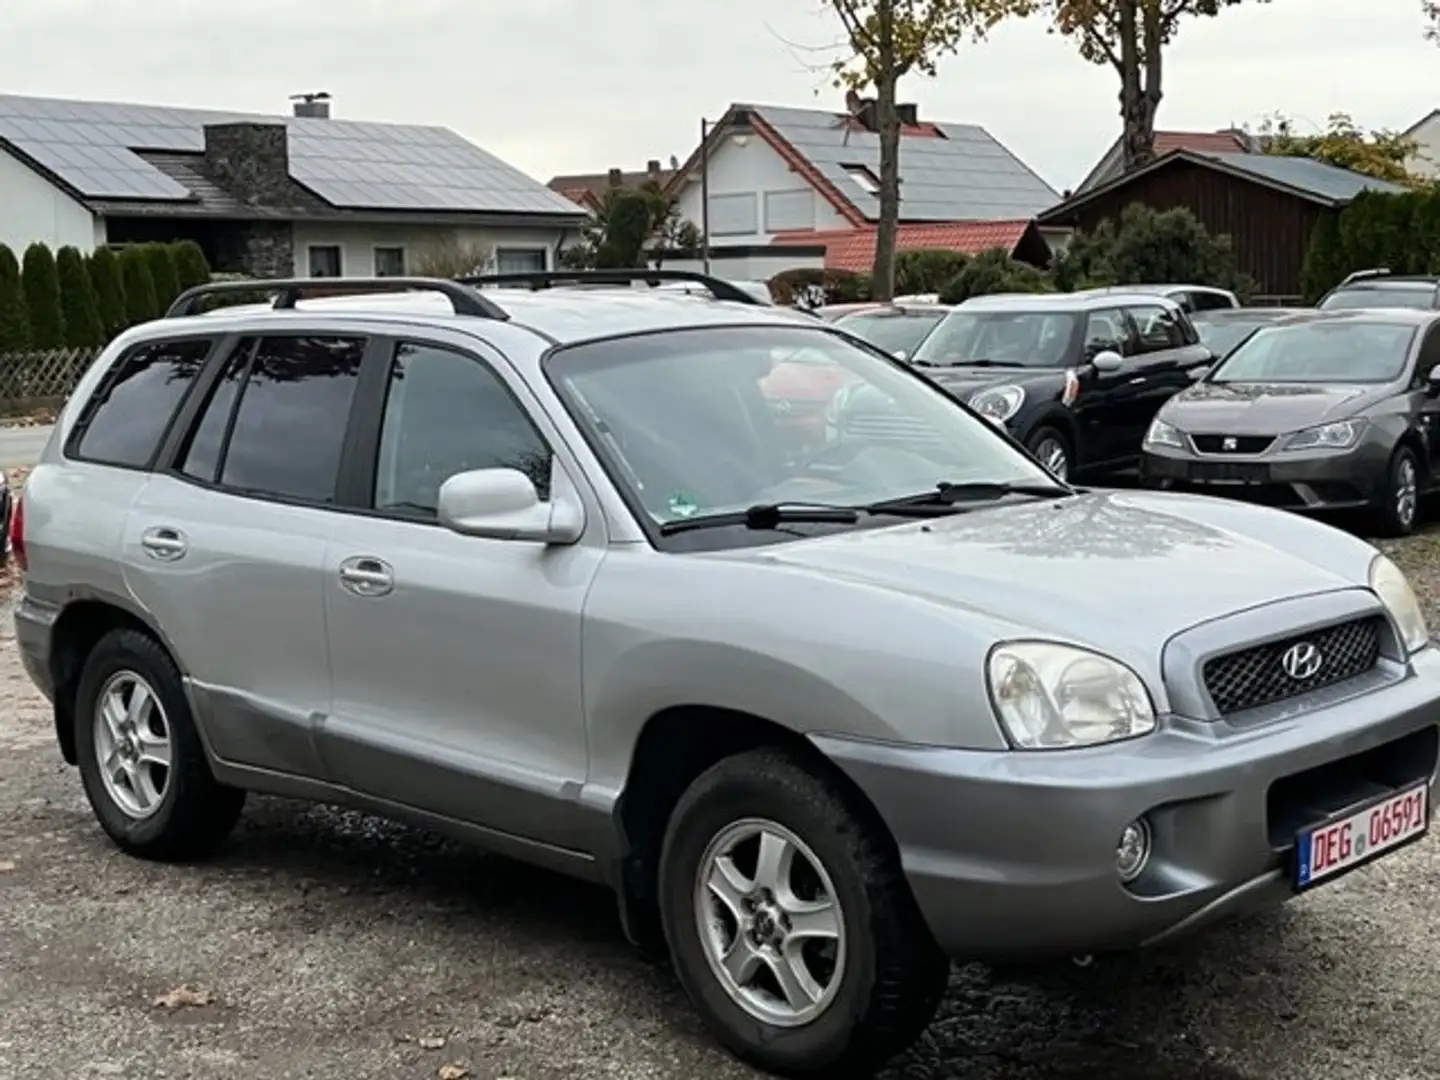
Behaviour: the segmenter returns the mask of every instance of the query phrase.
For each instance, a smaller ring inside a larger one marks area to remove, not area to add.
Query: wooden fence
[[[64,402],[99,351],[95,349],[61,349],[57,350],[0,354],[0,416],[12,417],[50,408],[56,408]]]

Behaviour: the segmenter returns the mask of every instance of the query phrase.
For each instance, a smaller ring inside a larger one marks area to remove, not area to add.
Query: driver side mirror
[[[532,541],[547,544],[566,545],[575,543],[583,533],[585,520],[583,507],[565,471],[551,459],[551,500],[542,502],[532,481],[525,473],[513,468],[490,468],[473,470],[452,475],[443,482],[438,493],[437,514],[441,525],[461,535],[491,539]]]
[[[1431,396],[1440,396],[1440,363],[1430,369],[1427,375],[1426,391]]]
[[[1095,354],[1091,359],[1090,363],[1097,372],[1106,373],[1118,371],[1123,365],[1123,358],[1119,353],[1109,349],[1104,349]]]

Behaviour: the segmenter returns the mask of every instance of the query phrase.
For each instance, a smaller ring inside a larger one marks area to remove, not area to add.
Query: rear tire
[[[1073,449],[1065,435],[1055,427],[1043,426],[1032,434],[1026,444],[1031,454],[1053,475],[1061,481],[1068,481],[1074,466]]]
[[[1385,537],[1403,537],[1413,532],[1420,519],[1421,472],[1417,456],[1409,447],[1400,446],[1391,458],[1384,487],[1374,514],[1378,528]]]
[[[668,825],[660,866],[660,910],[675,970],[690,999],[715,1036],[738,1057],[766,1071],[793,1077],[867,1076],[918,1037],[932,1019],[948,982],[949,964],[931,936],[909,890],[892,847],[834,780],[788,753],[767,748],[727,758],[700,776],[683,795]]]
[[[115,844],[132,855],[164,861],[189,860],[212,852],[233,829],[245,802],[245,792],[218,784],[213,776],[186,698],[178,669],[166,651],[152,637],[133,629],[115,629],[104,636],[87,657],[79,684],[75,708],[75,744],[84,790],[100,825]]]

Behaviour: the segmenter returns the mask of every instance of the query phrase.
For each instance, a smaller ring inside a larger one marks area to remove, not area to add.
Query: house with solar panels
[[[490,269],[517,271],[554,268],[557,249],[575,238],[587,218],[584,209],[446,128],[333,120],[326,95],[306,95],[288,116],[236,114],[189,109],[0,95],[0,240],[18,251],[35,241],[82,249],[150,241],[196,240],[216,270],[265,277],[399,275],[427,247],[458,244],[490,253]]]
[[[872,265],[879,210],[879,145],[875,101],[850,94],[843,112],[733,103],[696,150],[667,183],[685,218],[704,227],[703,192],[708,186],[708,230],[713,258],[719,271],[743,278],[763,278],[802,265],[868,272]],[[897,249],[944,248],[972,254],[998,246],[1017,258],[1044,266],[1066,229],[1049,238],[1034,222],[1038,215],[1061,200],[1061,195],[980,125],[924,120],[914,105],[901,105],[901,200]]]

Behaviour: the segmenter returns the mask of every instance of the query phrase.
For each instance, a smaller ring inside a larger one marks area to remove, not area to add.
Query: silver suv
[[[23,495],[11,534],[26,583],[15,621],[26,667],[53,702],[58,739],[106,833],[124,850],[160,860],[196,857],[222,842],[250,790],[349,804],[434,828],[614,889],[631,938],[666,943],[684,989],[720,1040],[754,1064],[795,1076],[875,1067],[921,1032],[946,988],[948,958],[1025,961],[1147,946],[1322,884],[1425,833],[1440,742],[1440,656],[1403,574],[1361,539],[1281,512],[1196,496],[1083,490],[1057,481],[1001,431],[907,367],[844,332],[712,282],[720,300],[637,289],[558,287],[576,276],[528,275],[522,289],[417,279],[342,284],[398,295],[305,299],[316,283],[273,282],[274,305],[195,312],[235,287],[205,286],[111,344],[80,383]]]

